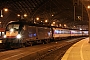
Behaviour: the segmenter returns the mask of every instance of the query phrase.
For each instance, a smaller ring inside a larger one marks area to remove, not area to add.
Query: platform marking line
[[[81,60],[84,60],[82,51],[83,45],[86,43],[84,42],[81,46],[80,52]]]

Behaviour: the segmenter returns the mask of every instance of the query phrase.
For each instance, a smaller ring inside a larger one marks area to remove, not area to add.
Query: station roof
[[[26,14],[29,16],[25,17],[25,19],[32,22],[33,21],[38,17],[39,17],[41,21],[48,20],[50,24],[51,23],[54,21],[57,23],[62,24],[66,24],[70,27],[80,25],[88,25],[88,16],[85,8],[79,0],[0,0],[0,8],[2,11],[4,8],[8,8],[9,9],[8,12],[5,12],[3,11],[3,18],[0,18],[0,20],[2,23],[4,27],[9,21],[15,20],[14,21],[19,19],[19,17],[17,17],[17,14],[23,15]]]

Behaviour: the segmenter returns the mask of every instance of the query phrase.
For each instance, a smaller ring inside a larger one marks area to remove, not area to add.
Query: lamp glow
[[[19,35],[18,33],[17,38],[20,39],[21,37],[20,33]]]
[[[4,35],[3,37],[6,38],[8,36]]]

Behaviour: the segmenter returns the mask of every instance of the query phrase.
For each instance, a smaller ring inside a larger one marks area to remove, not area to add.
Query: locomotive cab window
[[[7,30],[13,29],[18,30],[19,28],[19,24],[10,24],[7,26]]]

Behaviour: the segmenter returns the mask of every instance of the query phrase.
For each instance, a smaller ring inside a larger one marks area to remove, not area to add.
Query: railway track
[[[13,50],[17,48],[0,48],[0,52],[8,51],[9,50]]]
[[[76,38],[78,39],[74,39],[74,40],[69,42],[67,41],[68,42],[63,42],[60,46],[56,46],[55,48],[48,50],[49,51],[45,54],[41,55],[39,53],[39,56],[34,60],[61,60],[62,57],[69,47],[70,47],[74,44],[84,38]]]
[[[65,52],[66,52],[66,50],[75,43],[81,40],[81,39],[85,38],[84,36],[83,38],[74,38],[74,39],[67,39],[67,40],[58,41],[58,42],[52,42],[53,43],[45,44],[43,45],[41,44],[42,45],[32,46],[32,47],[28,47],[28,48],[22,48],[22,50],[21,49],[20,50],[19,49],[17,49],[15,51],[19,52],[18,51],[22,51],[22,52],[20,52],[20,54],[16,54],[16,53],[14,53],[14,50],[10,49],[11,51],[13,51],[13,53],[11,52],[12,53],[11,56],[9,56],[10,57],[10,60],[12,58],[13,59],[14,56],[16,58],[18,55],[22,55],[19,57],[19,60],[60,60]],[[1,51],[5,52],[6,51],[8,52],[7,50],[9,50],[9,49],[4,50],[4,49],[1,49]],[[28,54],[25,55],[24,53],[27,53],[28,52]],[[32,51],[33,48],[33,52],[29,52]],[[12,55],[12,54],[16,54],[16,55]],[[29,50],[28,48],[30,48]],[[7,59],[6,57],[5,59]],[[6,54],[4,55],[5,56]],[[26,51],[26,50],[28,50]],[[34,50],[36,50],[34,51]],[[10,54],[10,53],[9,53]],[[25,55],[25,56],[24,55]]]

